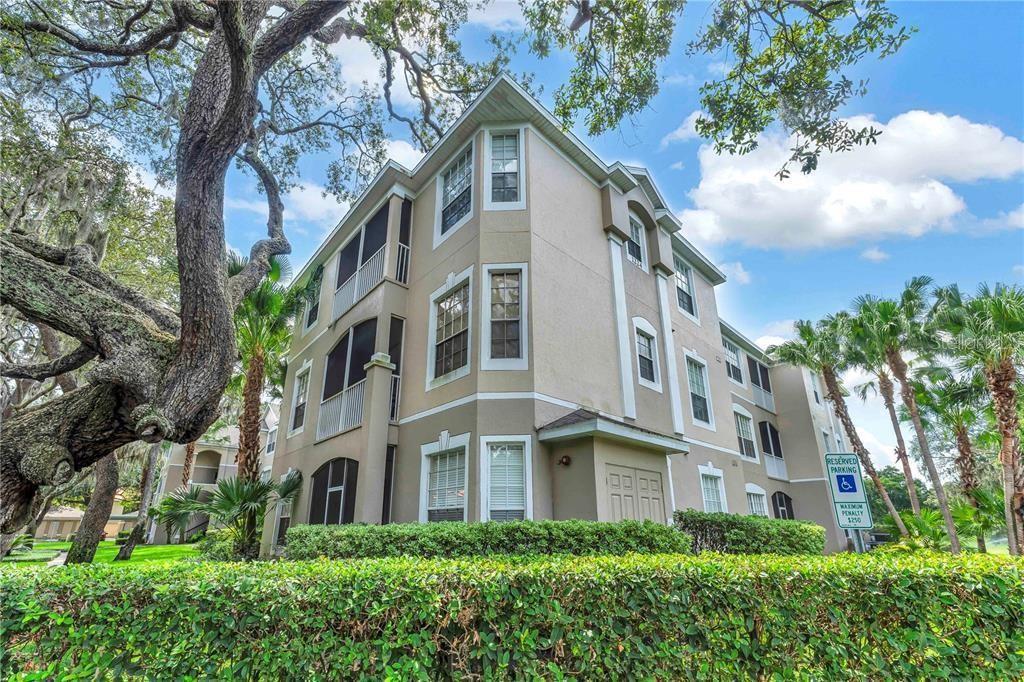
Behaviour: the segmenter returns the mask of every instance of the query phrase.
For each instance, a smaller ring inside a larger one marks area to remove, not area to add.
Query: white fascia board
[[[602,437],[612,440],[637,444],[661,450],[667,453],[684,453],[689,452],[689,447],[683,440],[667,436],[645,432],[620,424],[598,418],[549,429],[543,429],[538,437],[541,442],[553,442],[589,436]]]

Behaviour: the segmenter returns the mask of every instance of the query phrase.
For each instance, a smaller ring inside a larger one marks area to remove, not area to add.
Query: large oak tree
[[[282,191],[293,179],[302,152],[330,150],[335,158],[327,183],[337,193],[354,191],[383,161],[386,125],[398,123],[425,150],[489,80],[505,67],[516,36],[495,38],[489,58],[475,63],[464,57],[458,31],[468,18],[468,0],[378,0],[365,2],[276,0],[216,3],[211,0],[23,0],[0,9],[0,97],[24,102],[40,125],[89,126],[129,152],[152,160],[160,174],[175,181],[174,219],[179,270],[179,304],[172,310],[152,300],[97,266],[94,249],[86,242],[58,245],[29,230],[7,229],[0,235],[0,301],[32,324],[48,327],[76,340],[78,345],[60,357],[24,366],[3,365],[3,375],[42,379],[85,368],[81,385],[5,421],[0,448],[0,527],[8,532],[27,519],[38,487],[59,483],[128,442],[193,441],[209,427],[237,359],[231,312],[267,272],[269,259],[291,250],[283,228]],[[718,0],[689,51],[721,54],[732,64],[725,76],[701,89],[706,113],[697,128],[723,151],[741,153],[753,148],[758,134],[775,121],[797,137],[792,159],[805,172],[813,169],[821,153],[875,140],[875,130],[850,128],[835,112],[863,89],[844,73],[866,55],[893,53],[908,36],[881,0]],[[668,53],[683,4],[680,0],[542,0],[524,4],[526,46],[541,57],[555,48],[570,53],[575,63],[565,84],[554,93],[555,111],[568,126],[582,111],[590,134],[606,131],[646,105],[659,88],[658,66]],[[258,178],[268,204],[267,236],[251,246],[247,267],[229,278],[225,267],[224,180],[232,164]],[[366,44],[380,62],[380,88],[348,88],[338,71],[354,41]],[[408,89],[412,107],[395,101],[398,88]]]

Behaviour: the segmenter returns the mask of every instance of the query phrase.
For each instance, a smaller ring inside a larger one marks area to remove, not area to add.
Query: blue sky
[[[687,6],[671,55],[661,69],[665,82],[648,109],[613,132],[593,139],[577,128],[576,133],[604,160],[643,164],[650,169],[669,203],[681,218],[685,235],[704,249],[731,277],[718,291],[721,314],[751,337],[766,342],[786,336],[794,318],[815,318],[846,307],[858,294],[894,295],[912,275],[923,274],[971,290],[980,282],[1024,280],[1024,184],[1024,3],[903,2],[892,5],[905,23],[919,30],[894,57],[863,62],[850,77],[870,79],[868,96],[852,101],[842,115],[872,121],[884,131],[877,146],[822,160],[822,168],[811,176],[779,182],[772,175],[785,157],[785,140],[769,133],[758,152],[747,157],[716,157],[686,122],[700,108],[698,85],[717,74],[728,58],[688,57],[684,47],[707,15],[709,5],[693,2]],[[346,208],[320,195],[327,155],[303,160],[301,185],[284,200],[295,268],[303,264]],[[231,176],[228,184],[228,243],[244,252],[263,231],[263,201],[248,179]],[[544,90],[539,99],[550,108],[552,93],[568,74],[568,58],[557,54],[542,63],[524,52],[512,62],[512,71],[533,71]],[[516,2],[499,2],[462,31],[471,56],[491,29],[515,27],[518,15]],[[891,459],[891,437],[876,404],[856,409],[869,446],[882,460]],[[346,78],[374,80],[376,66],[368,54],[342,44],[338,51]],[[395,126],[394,156],[411,167],[416,157]]]

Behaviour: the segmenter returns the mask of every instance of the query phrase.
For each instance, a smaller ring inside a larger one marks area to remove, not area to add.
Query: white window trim
[[[642,317],[633,317],[632,321],[633,335],[633,353],[637,368],[637,377],[639,384],[658,393],[662,393],[662,387],[660,363],[659,334],[652,324]],[[640,371],[640,360],[638,344],[638,332],[642,332],[652,339],[653,362],[655,378],[653,382],[642,377]]]
[[[528,277],[528,263],[495,263],[493,264],[483,264],[481,272],[482,301],[481,312],[481,369],[491,371],[529,370],[529,362]],[[491,292],[490,279],[492,271],[511,271],[520,270],[520,358],[490,358],[491,338]]]
[[[490,494],[490,464],[489,449],[491,444],[510,443],[522,443],[524,450],[525,491],[525,502],[524,519],[533,520],[533,472],[532,449],[532,435],[493,435],[480,437],[479,456],[479,499],[480,521],[491,521],[489,514]]]
[[[452,156],[448,163],[435,176],[436,193],[435,204],[435,215],[433,235],[433,248],[436,249],[454,234],[473,217],[475,196],[474,186],[476,181],[475,147],[474,140],[471,139],[469,143]],[[468,149],[470,153],[470,195],[469,210],[466,215],[461,218],[446,232],[442,235],[441,228],[442,207],[444,190],[443,185],[443,178],[445,173]]]
[[[265,454],[269,455],[273,455],[276,451],[278,428],[277,427],[268,430],[267,441],[264,450]],[[273,449],[267,451],[271,444],[273,444]]]
[[[429,477],[429,456],[451,450],[464,449],[466,493],[463,499],[464,519],[469,522],[466,512],[468,508],[468,498],[470,475],[469,469],[470,457],[469,447],[471,439],[471,433],[469,432],[453,436],[449,435],[448,431],[442,431],[437,441],[421,444],[421,460],[419,504],[419,514],[418,519],[420,523],[426,523],[428,516],[427,510]]]
[[[719,491],[723,512],[728,514],[728,504],[725,492],[724,479],[724,472],[720,469],[716,468],[710,461],[707,465],[698,465],[697,467],[699,476],[698,483],[701,490],[703,509],[707,510],[707,501],[704,495],[703,481],[700,477],[704,475],[710,476],[718,479]]]
[[[714,409],[712,399],[712,392],[707,361],[692,351],[684,350],[684,366],[687,382],[688,398],[691,408],[691,420],[694,425],[700,428],[714,432],[717,432]],[[686,358],[692,359],[703,366],[705,386],[707,394],[706,398],[708,405],[709,422],[705,422],[696,418],[694,414],[692,396],[693,391],[690,382],[688,367],[686,364]]]
[[[311,377],[312,359],[307,358],[296,373],[293,383],[293,389],[291,398],[291,408],[288,413],[288,420],[286,434],[286,439],[302,433],[307,422],[310,412]],[[307,382],[306,394],[306,409],[304,415],[303,425],[293,430],[295,411],[297,407],[297,395],[299,383],[299,378],[304,374],[309,374],[310,378]]]
[[[765,513],[764,518],[772,518],[772,509],[768,501],[768,497],[765,489],[753,483],[747,483],[745,486],[745,493],[748,495],[756,495],[761,497],[764,505]],[[749,507],[749,501],[748,504],[748,514],[755,515]]]
[[[429,392],[435,388],[452,382],[468,375],[471,371],[473,350],[473,295],[472,274],[475,267],[471,265],[460,273],[449,273],[445,282],[430,295],[429,304],[430,308],[428,326],[427,363],[425,374],[425,391]],[[436,354],[437,301],[466,282],[469,282],[468,305],[469,321],[467,327],[467,363],[462,367],[440,377],[433,377]]]
[[[483,210],[490,211],[526,210],[526,185],[525,180],[526,174],[525,151],[525,126],[512,126],[510,127],[484,127],[484,157],[482,166],[483,172]],[[492,193],[491,161],[492,157],[492,135],[514,133],[518,134],[519,141],[518,202],[492,202]]]
[[[751,435],[754,446],[755,458],[750,458],[744,455],[741,450],[738,450],[739,456],[741,460],[756,463],[760,463],[760,451],[758,447],[758,430],[757,423],[752,413],[741,406],[737,404],[733,403],[732,408],[734,413],[741,415],[750,419]],[[737,447],[739,435],[737,431]]]
[[[747,387],[746,378],[749,370],[744,368],[744,355],[743,351],[738,344],[723,336],[723,354],[726,350],[724,344],[728,343],[735,347],[737,351],[737,356],[738,366],[740,370],[741,377],[744,377],[742,382],[736,381],[729,373],[727,368],[726,374],[729,381],[736,385],[746,389]],[[725,353],[723,360],[728,365],[728,357]]]
[[[641,263],[638,265],[631,259],[628,253],[628,239],[623,241],[622,250],[623,259],[632,266],[637,267],[645,273],[649,273],[648,264],[649,266],[648,246],[647,242],[648,238],[646,224],[635,211],[629,211],[629,219],[631,222],[635,220],[640,226],[641,230],[641,239],[639,243],[641,250]],[[632,224],[629,226],[631,238]]]
[[[680,306],[678,302],[678,295],[675,290],[678,286],[673,272],[673,295],[675,298],[675,307],[681,314],[699,326],[701,326],[698,301],[697,298],[695,277],[696,271],[690,263],[683,257],[677,253],[673,253],[673,269],[676,265],[675,260],[682,262],[689,271],[688,280],[690,284],[690,294],[693,300],[694,313],[692,314]]]

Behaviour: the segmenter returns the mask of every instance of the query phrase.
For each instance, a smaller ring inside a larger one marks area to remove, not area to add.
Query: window
[[[313,475],[310,488],[311,492],[308,523],[329,525],[344,524],[353,522],[358,472],[358,461],[346,458],[337,458],[324,463]]]
[[[521,322],[520,308],[521,272],[517,271],[503,272],[490,272],[490,357],[496,359],[521,358],[520,338]]]
[[[828,453],[832,451],[832,438],[827,430],[823,429],[821,431],[823,442],[824,452]]]
[[[636,218],[630,215],[630,235],[626,242],[626,250],[629,260],[641,269],[645,269],[645,244],[646,238],[644,225]]]
[[[531,436],[487,436],[481,438],[481,489],[485,491],[485,497],[481,502],[481,519],[497,521],[523,520],[532,517],[530,510],[530,469],[531,463],[530,450]]]
[[[767,454],[779,458],[783,457],[779,433],[776,427],[768,421],[760,421],[759,428],[761,439],[762,451]]]
[[[839,431],[835,431],[834,434],[837,447],[837,452],[845,452],[845,447],[842,435]]]
[[[793,502],[791,497],[779,490],[772,495],[772,504],[774,515],[776,519],[783,519],[792,520],[795,518]]]
[[[757,453],[754,439],[752,418],[748,415],[735,410],[734,414],[737,432],[739,449],[740,453],[745,457],[753,459],[757,459]]]
[[[707,372],[706,365],[692,357],[686,355],[687,374],[690,393],[692,416],[695,422],[705,424],[713,427],[713,420],[708,389]]]
[[[309,329],[317,322],[318,318],[320,301],[319,302],[320,290],[320,284],[318,281],[316,288],[315,300],[306,303],[306,312],[304,322],[304,328]]]
[[[490,139],[491,149],[491,166],[490,170],[491,182],[491,201],[496,203],[519,202],[519,134],[516,132],[492,134]]]
[[[738,383],[743,385],[743,375],[740,362],[740,351],[739,347],[728,339],[723,339],[723,346],[725,353],[727,374],[729,378]]]
[[[655,382],[655,359],[654,338],[644,332],[637,330],[636,335],[637,348],[639,371],[641,378],[651,382]]]
[[[771,393],[772,391],[768,368],[763,364],[748,355],[748,366],[750,373],[752,385],[759,387],[766,392]]]
[[[277,430],[276,428],[269,431],[267,438],[265,451],[267,455],[271,455],[274,453],[276,446]]]
[[[815,373],[810,373],[811,383],[813,395],[814,399],[817,404],[821,404],[820,390],[818,377]]]
[[[441,183],[441,209],[440,234],[444,235],[454,228],[465,217],[470,214],[472,199],[472,147],[470,146],[443,172]]]
[[[695,304],[693,284],[693,275],[692,270],[679,256],[674,256],[674,262],[677,300],[677,304],[680,310],[693,317],[697,318],[697,310]]]
[[[465,447],[434,454],[428,457],[429,469],[427,488],[427,521],[465,521],[465,496],[466,464]]]
[[[278,507],[278,512],[277,529],[274,542],[275,546],[284,546],[286,543],[286,532],[290,526],[291,506],[291,502],[279,502]]]
[[[435,303],[436,316],[435,337],[434,378],[439,378],[467,365],[468,361],[469,309],[469,282],[467,281]]]
[[[295,380],[295,384],[293,405],[291,427],[291,431],[296,431],[302,428],[304,424],[304,417],[307,403],[310,372],[308,365],[300,371]]]
[[[768,514],[766,502],[766,497],[764,493],[748,492],[746,494],[749,514],[755,516],[768,517]]]
[[[701,482],[705,512],[725,512],[723,478],[719,475],[705,473],[701,473]]]

